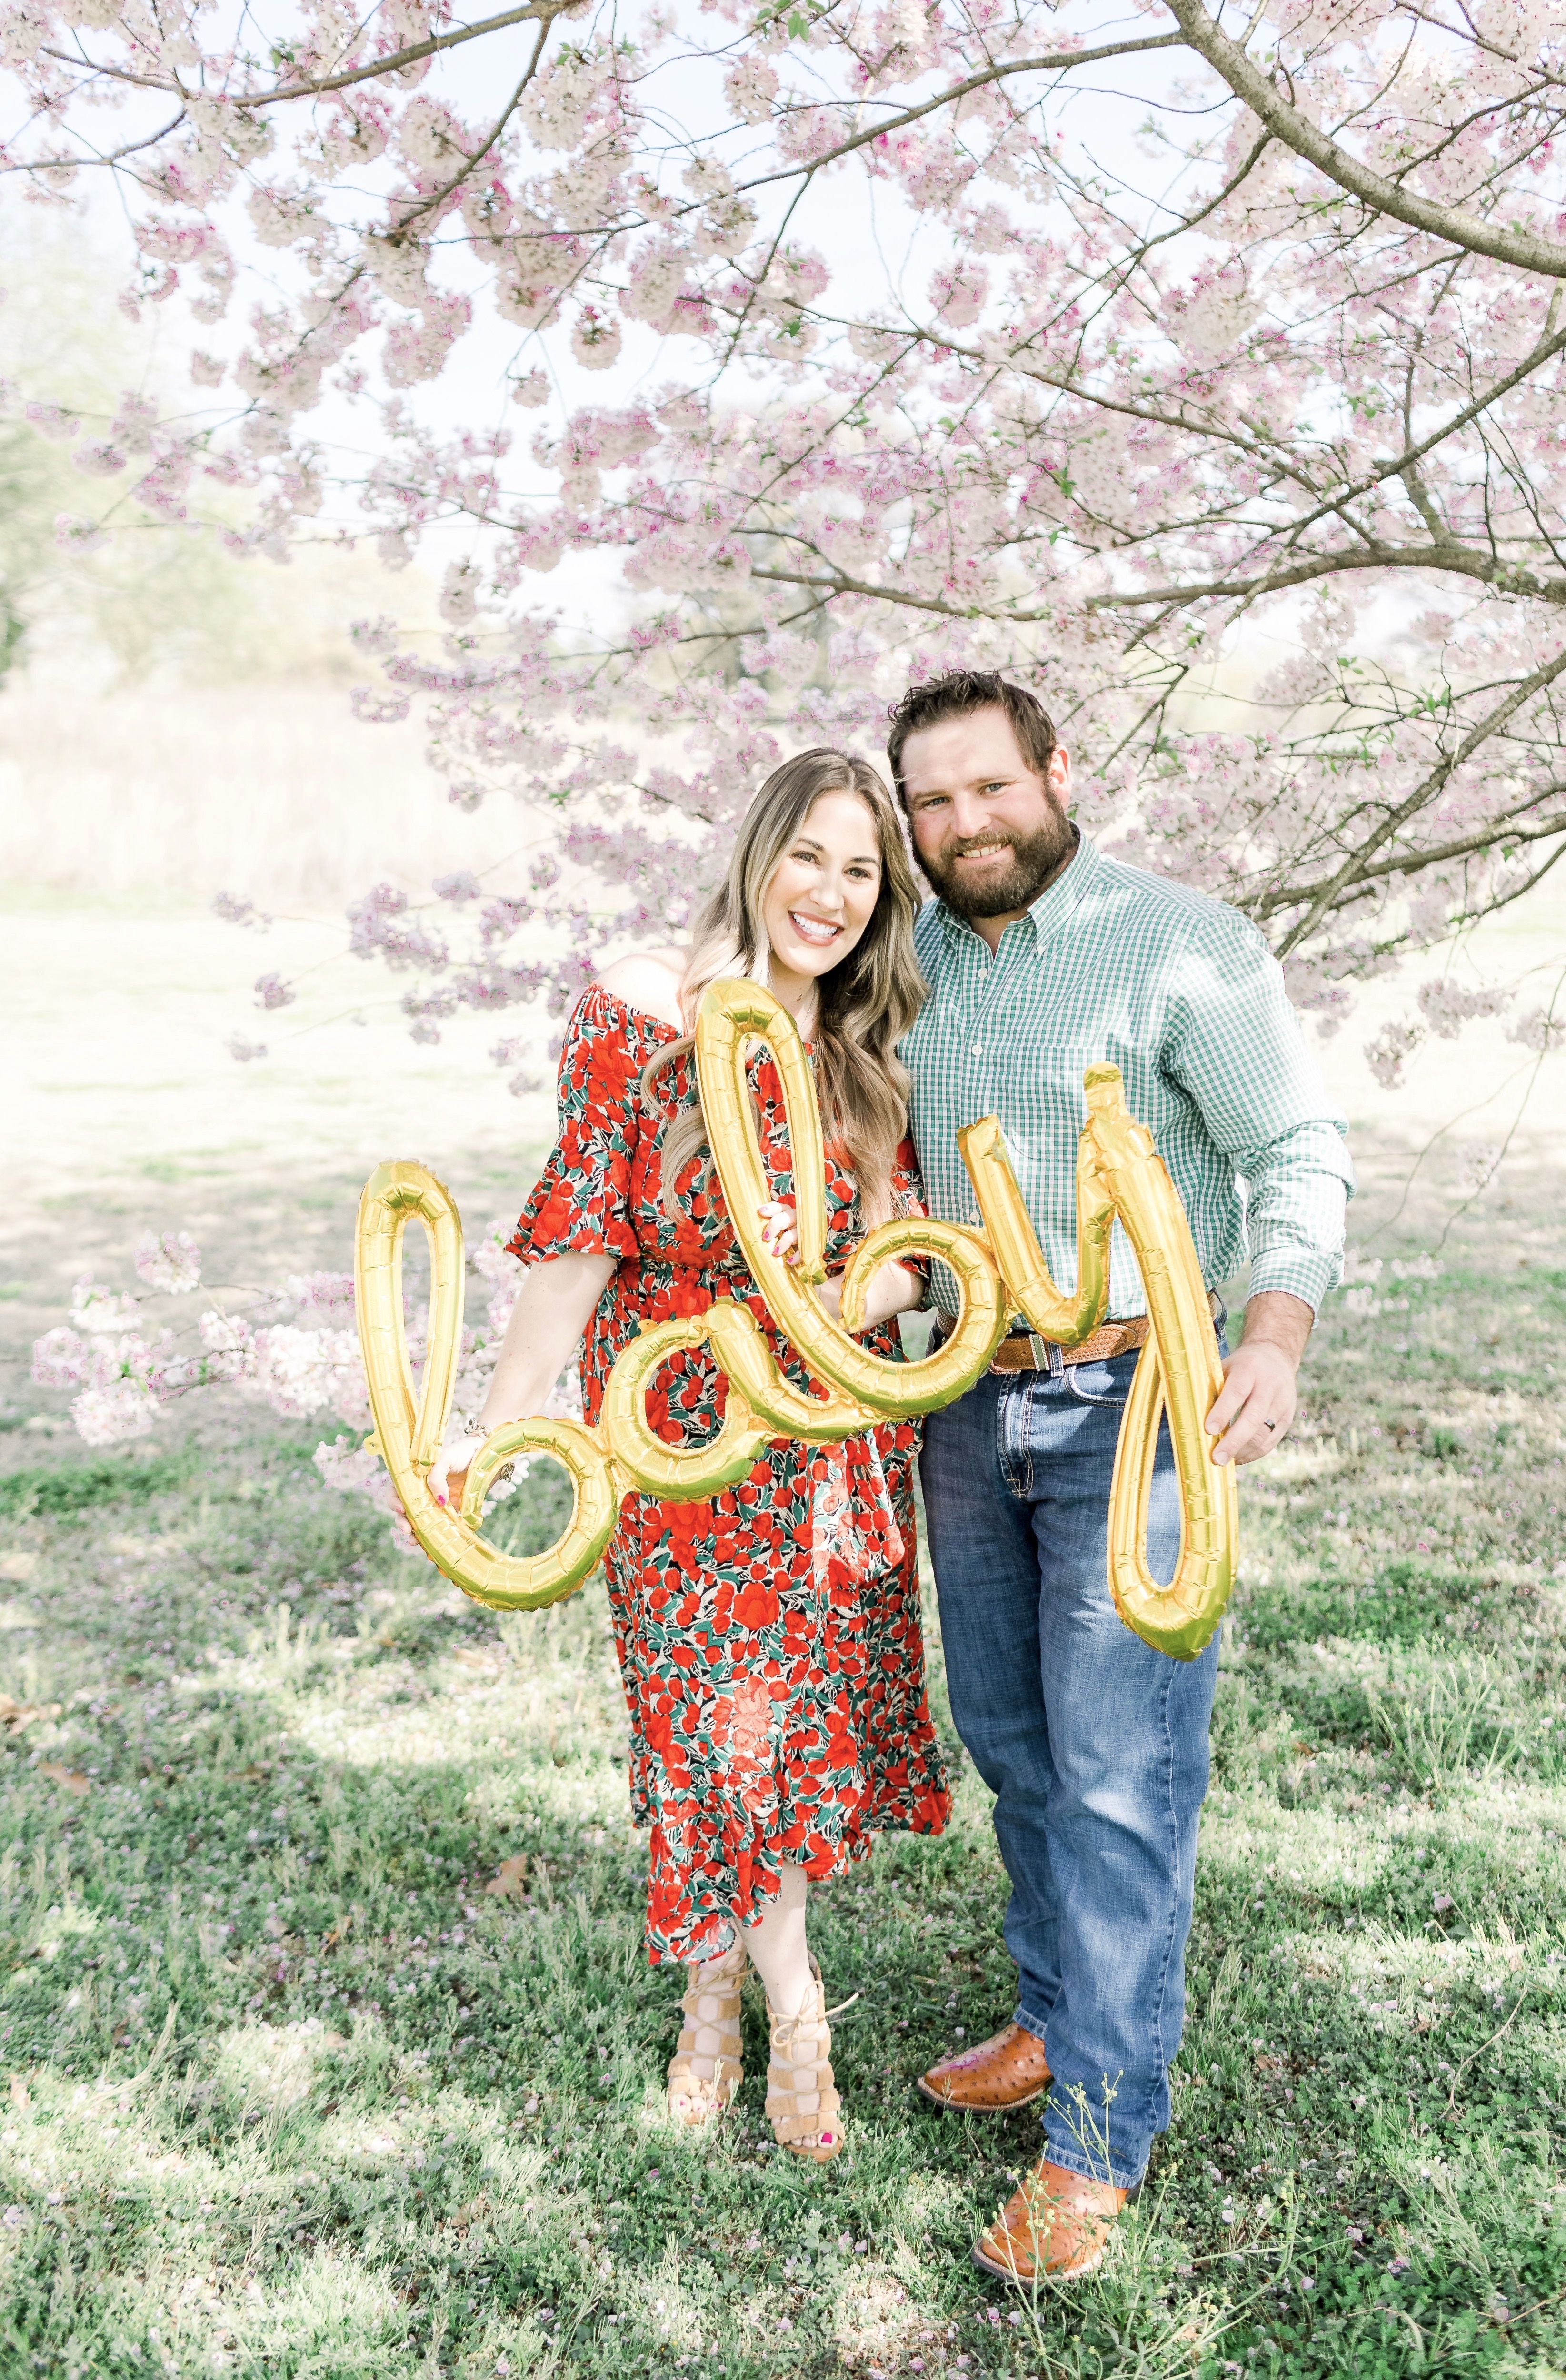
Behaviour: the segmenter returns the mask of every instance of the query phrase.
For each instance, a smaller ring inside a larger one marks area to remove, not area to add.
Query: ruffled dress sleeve
[[[558,1070],[558,1129],[557,1142],[507,1248],[525,1264],[538,1264],[569,1252],[612,1256],[618,1263],[634,1260],[640,1253],[630,1207],[630,1173],[642,1112],[639,1084],[644,1056],[633,1045],[628,1010],[596,986],[579,1001],[567,1030]]]

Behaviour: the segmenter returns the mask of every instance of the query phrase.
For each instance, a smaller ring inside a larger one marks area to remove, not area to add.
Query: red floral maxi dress
[[[917,1426],[889,1422],[832,1448],[775,1440],[740,1485],[700,1503],[628,1497],[605,1563],[630,1726],[632,1817],[652,1827],[646,1937],[651,1961],[712,1959],[732,1944],[730,1913],[748,1921],[778,1894],[780,1861],[819,1878],[843,1873],[881,1828],[939,1833],[949,1816],[949,1791],[925,1695],[911,1475]],[[677,1190],[678,1223],[664,1211],[660,1147],[672,1115],[692,1095],[693,1061],[671,1062],[646,1100],[640,1076],[657,1049],[679,1038],[670,1026],[593,987],[573,1013],[559,1064],[559,1138],[508,1245],[527,1264],[575,1251],[613,1256],[618,1264],[587,1328],[582,1383],[586,1421],[595,1425],[613,1363],[642,1325],[702,1314],[721,1295],[746,1301],[764,1326],[781,1371],[801,1388],[814,1385],[790,1344],[777,1332],[736,1240],[715,1176],[704,1190],[694,1160]],[[726,1382],[705,1345],[674,1354],[648,1387],[649,1422],[669,1442],[702,1443],[721,1427]],[[770,1057],[759,1052],[750,1066],[760,1144],[777,1198],[794,1195],[781,1087]],[[826,1262],[841,1265],[859,1237],[853,1182],[828,1156]],[[906,1144],[893,1183],[898,1212],[920,1211]],[[865,1347],[896,1361],[901,1344],[895,1321],[863,1334]]]

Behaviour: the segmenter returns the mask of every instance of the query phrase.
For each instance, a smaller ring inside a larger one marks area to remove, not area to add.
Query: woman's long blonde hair
[[[826,1140],[841,1153],[857,1180],[863,1220],[876,1222],[891,1212],[890,1180],[896,1151],[906,1132],[909,1078],[895,1048],[916,1016],[927,990],[915,953],[911,929],[921,903],[898,811],[881,777],[865,762],[827,747],[815,747],[787,761],[765,780],[744,816],[725,882],[697,918],[679,999],[687,1034],[660,1050],[642,1074],[643,1096],[654,1097],[655,1078],[672,1062],[692,1051],[695,1014],[707,986],[725,974],[767,978],[770,953],[761,907],[771,879],[819,797],[845,791],[861,798],[874,820],[882,874],[875,907],[863,933],[847,958],[819,979],[814,1036],[816,1088]],[[698,1094],[669,1125],[663,1149],[664,1208],[672,1215],[674,1184],[708,1143]]]

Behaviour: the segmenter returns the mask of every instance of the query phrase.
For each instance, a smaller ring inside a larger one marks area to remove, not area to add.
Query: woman
[[[772,2047],[767,2108],[779,2142],[819,2163],[837,2156],[843,2138],[821,1978],[805,1940],[806,1879],[842,1874],[881,1827],[940,1831],[950,1802],[925,1699],[911,1495],[912,1424],[886,1424],[834,1448],[777,1440],[740,1486],[701,1504],[630,1497],[605,1563],[630,1722],[632,1812],[652,1825],[646,1937],[651,1959],[688,1962],[685,2024],[667,2078],[670,2114],[703,2125],[730,2103],[740,2081],[740,1991],[748,1955],[766,1988]],[[718,976],[747,974],[770,985],[811,1047],[827,1146],[828,1267],[840,1268],[868,1228],[918,1207],[905,1133],[907,1080],[894,1050],[924,997],[911,935],[918,900],[896,809],[867,764],[817,748],[775,771],[747,812],[726,882],[698,920],[691,952],[648,952],[615,964],[578,1003],[560,1056],[560,1136],[510,1245],[531,1270],[508,1330],[478,1428],[452,1432],[429,1476],[435,1495],[457,1497],[478,1439],[508,1419],[538,1412],[584,1330],[583,1406],[593,1423],[614,1360],[643,1324],[703,1313],[718,1294],[748,1301],[787,1378],[809,1388],[811,1376],[775,1329],[734,1234],[706,1147],[691,1034],[703,991]],[[654,1380],[647,1411],[659,1434],[677,1443],[711,1437],[724,1412],[723,1377],[704,1346],[673,1357]],[[771,1057],[758,1051],[749,1068],[760,1143],[777,1196],[761,1211],[771,1244],[793,1261],[792,1180],[781,1089]],[[909,1267],[888,1262],[870,1285],[865,1344],[893,1360],[900,1353],[894,1316],[921,1303],[924,1284]],[[836,1314],[841,1281],[832,1278],[820,1293]]]

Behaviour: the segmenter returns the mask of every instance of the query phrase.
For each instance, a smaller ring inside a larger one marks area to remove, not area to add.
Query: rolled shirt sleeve
[[[1248,920],[1215,905],[1208,928],[1187,953],[1172,990],[1165,1071],[1193,1101],[1215,1147],[1230,1160],[1243,1186],[1251,1293],[1280,1290],[1316,1308],[1341,1276],[1347,1201],[1355,1184],[1347,1146],[1347,1119],[1330,1099],[1285,990],[1281,969]]]

